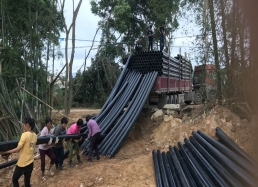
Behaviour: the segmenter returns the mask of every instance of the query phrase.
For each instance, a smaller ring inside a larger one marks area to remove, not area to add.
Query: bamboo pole
[[[29,94],[35,98],[39,101],[53,110],[57,110],[55,109],[49,105],[47,104],[43,101],[37,97],[32,94],[28,91],[22,87],[19,87]],[[57,113],[61,114],[66,117],[70,119],[71,119],[71,118],[67,116],[60,112]]]

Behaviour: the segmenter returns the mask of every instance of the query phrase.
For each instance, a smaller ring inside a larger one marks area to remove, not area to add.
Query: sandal
[[[46,180],[45,176],[42,176],[42,181],[46,181]]]
[[[49,175],[54,176],[54,172],[51,170],[49,170]]]

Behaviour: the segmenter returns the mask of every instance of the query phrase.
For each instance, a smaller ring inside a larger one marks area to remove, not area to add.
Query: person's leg
[[[60,148],[57,148],[53,147],[52,149],[54,153],[56,158],[55,161],[56,168],[58,168],[59,158],[59,153],[58,149]]]
[[[64,155],[64,148],[62,147],[60,148],[58,148],[59,156],[59,169],[63,169],[63,165]]]
[[[90,162],[93,160],[91,158],[93,150],[95,150],[95,155],[96,155],[98,159],[99,157],[98,153],[99,154],[95,149],[96,149],[96,148],[100,134],[101,133],[97,133],[93,136],[92,136],[89,149],[88,161]],[[98,149],[97,150],[98,152]]]
[[[163,51],[164,47],[164,36],[161,36],[160,42],[161,40],[160,47],[161,51]]]
[[[46,150],[39,149],[41,161],[41,165],[42,177],[43,181],[44,179],[43,178],[45,175],[45,158]]]
[[[95,155],[98,161],[100,159],[99,156],[98,144],[100,136],[100,132],[97,133],[93,136],[95,136],[95,140],[93,150],[95,150]]]
[[[72,161],[73,153],[73,146],[71,141],[68,142],[69,158],[69,163],[70,167],[73,167]]]
[[[55,158],[56,158],[54,153],[52,149],[50,147],[47,151],[46,149],[46,154],[50,159],[50,165],[48,170],[50,175],[52,175],[53,177],[54,173],[51,169],[55,162]]]
[[[12,181],[13,187],[19,187],[19,181],[18,183],[19,178],[23,175],[23,169],[21,167],[17,166],[16,166],[12,177]]]
[[[149,38],[148,47],[148,51],[150,51],[151,41]]]
[[[33,170],[33,166],[34,164],[32,161],[32,163],[25,167],[24,176],[24,181],[25,187],[30,187],[31,186],[30,183],[31,175]]]
[[[151,41],[151,45],[150,43],[151,47],[150,46],[151,50],[152,52],[153,50],[153,38]]]
[[[78,142],[74,142],[74,146],[76,151],[77,159],[78,163],[82,162],[80,158],[79,151],[79,147]]]

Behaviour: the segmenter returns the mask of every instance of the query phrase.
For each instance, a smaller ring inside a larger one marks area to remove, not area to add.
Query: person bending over
[[[90,139],[90,145],[89,149],[88,162],[92,162],[91,155],[92,157],[92,152],[95,151],[95,155],[98,160],[100,159],[99,157],[99,153],[98,146],[100,135],[101,130],[100,130],[99,126],[95,120],[91,119],[91,117],[90,115],[86,115],[86,118],[88,130],[88,139]]]
[[[78,163],[82,162],[80,158],[79,152],[79,148],[78,141],[76,140],[71,140],[68,142],[69,156],[69,166],[72,167],[73,167],[72,161],[73,155],[73,145],[76,151],[77,159]],[[67,132],[67,134],[79,134],[80,132],[80,130],[83,124],[83,120],[82,119],[78,119],[78,121],[72,125],[70,127]],[[83,140],[82,139],[82,137],[81,137],[79,141]]]

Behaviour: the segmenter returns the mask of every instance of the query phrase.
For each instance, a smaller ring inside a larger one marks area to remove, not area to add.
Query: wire
[[[183,36],[173,37],[173,39],[186,38],[190,38],[200,36],[202,35],[185,35],[187,36]],[[79,41],[94,42],[94,43],[97,42],[102,42],[100,41],[96,41],[85,39],[75,39],[75,41]],[[125,44],[128,44],[124,42],[122,42]],[[59,38],[62,39],[66,39],[64,38]],[[71,40],[73,39],[69,39],[67,40]]]

